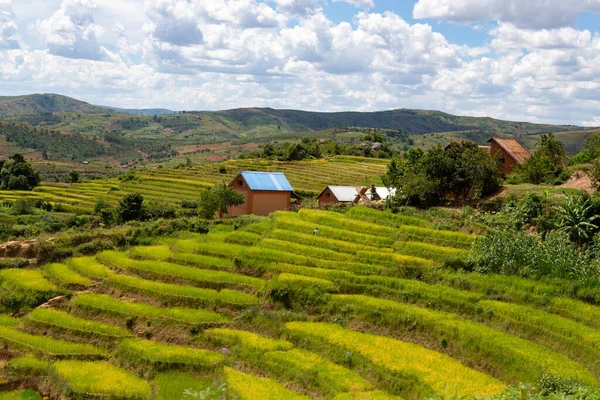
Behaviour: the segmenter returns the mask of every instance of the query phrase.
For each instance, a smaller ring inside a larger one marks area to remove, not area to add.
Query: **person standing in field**
[[[318,227],[316,227],[313,233],[315,235],[313,236],[318,236],[319,234],[319,232]]]

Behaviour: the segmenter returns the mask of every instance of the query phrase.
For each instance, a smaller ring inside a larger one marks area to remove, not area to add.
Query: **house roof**
[[[351,186],[328,186],[319,194],[319,198],[328,188],[332,192],[336,199],[340,202],[353,202],[358,194],[357,189]]]
[[[260,172],[246,171],[242,171],[240,174],[246,182],[251,190],[270,191],[286,191],[293,192],[293,187],[292,187],[283,173]]]
[[[490,143],[493,141],[518,163],[524,163],[526,159],[530,157],[531,155],[517,140],[513,139],[495,138],[490,139]]]
[[[394,196],[396,192],[396,190],[395,189],[391,189],[391,190],[385,187],[376,187],[376,192],[380,199],[385,200],[389,197]],[[371,199],[372,195],[371,194],[371,190],[367,190],[367,196]]]

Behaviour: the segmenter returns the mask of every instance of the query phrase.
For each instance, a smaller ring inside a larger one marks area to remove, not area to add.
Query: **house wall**
[[[330,205],[339,203],[337,199],[328,187],[318,198],[319,207],[322,207]]]
[[[269,191],[252,191],[242,177],[238,175],[229,186],[237,192],[243,195],[246,202],[242,205],[228,208],[228,215],[234,217],[253,214],[253,215],[266,216],[275,211],[286,210],[291,210],[291,192]],[[241,180],[241,184],[237,183]]]
[[[499,172],[505,175],[511,174],[517,162],[503,149],[494,141],[492,140],[491,144],[490,153],[493,157],[497,154],[502,163],[504,169]]]

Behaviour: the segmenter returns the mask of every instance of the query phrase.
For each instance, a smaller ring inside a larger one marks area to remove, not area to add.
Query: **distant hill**
[[[141,109],[127,109],[111,107],[104,107],[109,110],[126,114],[139,115],[144,115],[148,116],[159,115],[173,114],[176,112],[171,110],[161,108]]]
[[[406,133],[410,135],[416,146],[430,147],[435,144],[445,145],[453,140],[470,139],[484,145],[491,136],[514,137],[532,150],[541,133],[556,132],[571,153],[577,153],[591,131],[577,126],[540,124],[499,120],[486,117],[457,116],[438,111],[403,109],[373,112],[315,112],[266,108],[246,108],[217,111],[174,112],[167,109],[126,109],[96,106],[64,96],[52,94],[37,94],[17,97],[0,97],[0,117],[6,122],[14,122],[64,132],[76,133],[89,138],[100,138],[115,134],[134,140],[158,140],[174,146],[183,146],[231,142],[235,145],[276,140],[295,140],[305,137],[327,138],[334,129],[333,140],[357,141],[361,139],[361,134],[375,128]]]
[[[101,114],[109,111],[105,108],[96,106],[65,96],[53,94],[32,94],[34,95],[16,96],[4,96],[0,97],[0,117],[19,116],[47,113],[72,112],[82,114]]]

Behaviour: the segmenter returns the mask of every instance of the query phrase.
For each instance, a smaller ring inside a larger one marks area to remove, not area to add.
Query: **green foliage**
[[[564,151],[562,142],[556,139],[553,133],[541,134],[541,140],[535,152],[526,160],[524,164],[517,166],[516,171],[523,176],[524,181],[535,184],[547,183],[548,184],[559,184],[567,180],[571,176],[565,168],[566,162],[566,152]]]
[[[20,154],[16,154],[11,157],[9,161],[4,160],[0,160],[0,190],[31,190],[39,184],[41,180],[39,172],[35,171],[31,165],[25,161],[25,158]]]
[[[241,400],[253,400],[257,399],[270,400],[279,400],[283,399],[292,400],[309,400],[308,396],[301,395],[290,390],[275,381],[265,378],[247,374],[225,367],[225,373],[229,390]]]
[[[200,195],[198,210],[198,215],[202,218],[209,219],[213,219],[216,213],[227,214],[228,207],[244,204],[245,200],[243,195],[236,192],[224,184],[217,184],[207,191],[202,192]]]
[[[142,217],[142,208],[144,200],[143,196],[137,193],[129,193],[123,198],[119,202],[119,209],[118,209],[121,220],[125,222],[136,220],[140,220]]]
[[[588,136],[584,145],[581,151],[569,161],[572,164],[580,164],[589,163],[593,162],[600,157],[600,133],[593,133]]]
[[[195,348],[164,344],[156,341],[143,340],[139,339],[126,339],[121,342],[118,351],[119,355],[124,359],[135,365],[141,362],[149,363],[158,369],[167,369],[181,367],[196,368],[214,368],[224,361],[224,355],[206,350]]]
[[[452,143],[444,149],[438,145],[425,153],[419,148],[413,148],[403,157],[394,159],[382,179],[386,187],[397,188],[396,195],[389,201],[389,206],[394,209],[401,205],[411,205],[428,207],[439,204],[443,201],[447,193],[451,192],[456,200],[461,199],[465,200],[478,199],[494,192],[499,186],[497,174],[498,167],[496,161],[480,149],[475,142],[463,141]]]
[[[63,311],[56,310],[49,308],[39,308],[32,311],[27,318],[30,321],[36,324],[41,324],[62,329],[68,331],[78,332],[83,334],[97,336],[105,338],[119,338],[126,337],[131,335],[128,331],[120,327],[97,322],[75,317]]]
[[[595,233],[599,231],[600,229],[594,222],[600,217],[594,214],[594,206],[591,201],[590,196],[583,192],[578,195],[566,195],[566,200],[563,206],[557,208],[560,220],[560,229],[568,235],[571,241],[579,245],[589,243]]]
[[[534,235],[529,235],[522,231],[501,230],[491,230],[475,242],[473,260],[479,273],[491,273],[509,275],[514,275],[536,279],[544,277],[556,277],[585,283],[593,282],[600,279],[600,270],[598,264],[592,261],[586,249],[578,249],[572,245],[570,239],[564,232],[553,232],[548,235],[545,241]]]
[[[45,376],[50,365],[48,362],[40,360],[29,354],[23,356],[12,359],[6,364],[6,369],[10,374],[22,377],[25,376]]]
[[[79,182],[80,175],[79,172],[73,170],[69,172],[69,182],[71,183],[75,183]]]

